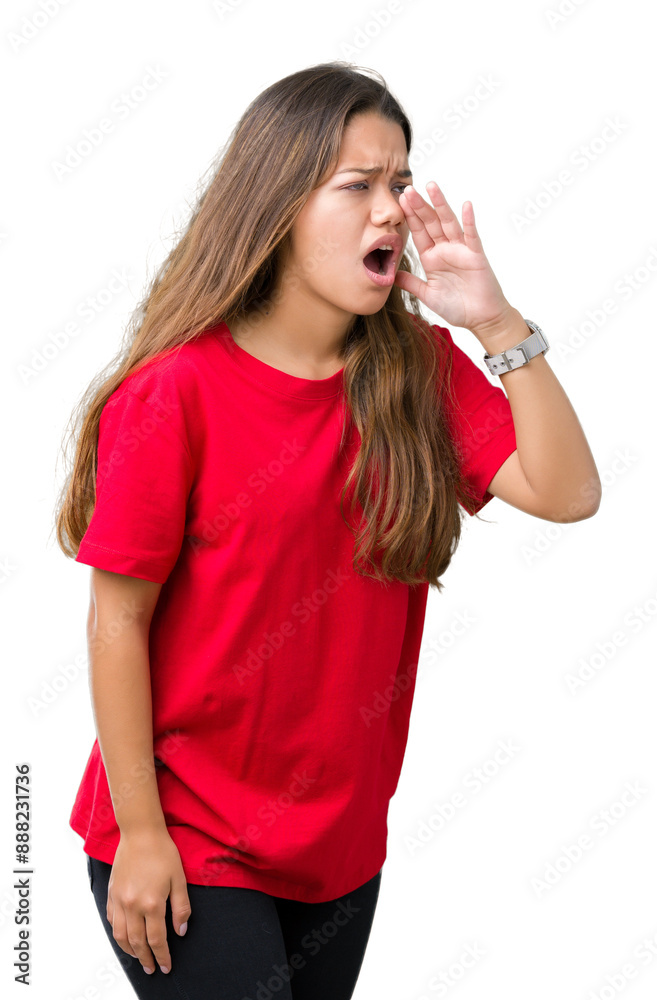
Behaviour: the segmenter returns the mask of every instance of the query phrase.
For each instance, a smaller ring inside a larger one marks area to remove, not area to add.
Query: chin
[[[358,315],[372,315],[378,312],[385,304],[390,294],[392,287],[378,289],[373,285],[371,291],[365,290],[364,292],[354,295],[348,304],[339,306],[352,313]]]
[[[368,309],[362,308],[359,311],[359,315],[366,316],[373,315],[379,312],[385,305],[386,297],[379,304]]]

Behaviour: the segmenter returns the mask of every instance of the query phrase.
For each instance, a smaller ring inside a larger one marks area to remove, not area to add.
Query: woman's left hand
[[[415,188],[409,187],[400,195],[400,202],[427,278],[425,282],[406,271],[397,270],[394,284],[413,294],[431,310],[452,325],[469,329],[483,343],[503,331],[517,311],[507,301],[485,255],[475,223],[472,202],[466,201],[463,207],[463,230],[438,185],[433,181],[426,185],[433,207],[426,202]]]

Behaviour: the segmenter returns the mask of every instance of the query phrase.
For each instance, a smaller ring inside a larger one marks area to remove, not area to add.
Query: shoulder
[[[192,399],[199,389],[200,384],[207,376],[209,361],[207,356],[216,354],[216,342],[210,329],[191,340],[166,349],[140,363],[137,369],[126,376],[107,401],[118,401],[128,393],[146,402],[152,403],[173,393],[176,397]]]
[[[211,329],[191,340],[167,349],[145,360],[133,372],[126,376],[108,398],[101,414],[101,428],[113,433],[117,427],[137,427],[147,431],[154,427],[182,441],[192,455],[201,448],[204,430],[201,415],[205,406],[212,406],[217,384],[216,371],[212,374],[220,353]]]
[[[502,387],[491,381],[490,375],[471,355],[468,349],[461,348],[454,340],[452,333],[447,327],[422,320],[424,326],[431,334],[437,349],[438,359],[438,380],[441,393],[453,410],[458,413],[466,411],[471,414],[475,409],[495,407],[497,412],[502,411],[504,418],[508,419],[510,411],[507,398]]]

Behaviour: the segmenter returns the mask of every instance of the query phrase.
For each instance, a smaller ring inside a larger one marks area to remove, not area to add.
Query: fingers
[[[417,297],[422,299],[423,291],[427,286],[427,282],[423,281],[418,277],[410,272],[399,270],[396,275],[394,283],[404,290]]]
[[[448,204],[439,186],[434,180],[427,184],[427,189],[433,206],[438,216],[439,223],[443,235],[452,242],[463,242],[463,234],[458,220],[455,214]]]
[[[145,934],[140,936],[136,921],[132,918],[128,918],[126,911],[120,906],[115,906],[112,922],[112,935],[120,948],[133,958],[138,958],[145,970],[149,969],[153,973],[153,957],[145,944]]]
[[[400,196],[400,203],[406,216],[406,221],[412,234],[414,243],[420,255],[431,248],[444,237],[440,223],[435,214],[426,204],[415,188],[409,185]]]
[[[191,914],[191,907],[187,890],[187,881],[182,870],[179,875],[173,876],[171,884],[170,900],[172,915],[172,920],[175,931],[180,935],[184,935],[187,930],[187,922]]]
[[[109,888],[106,909],[106,917],[113,929],[113,934],[116,940],[116,931],[117,925],[114,918],[115,908],[112,896]],[[122,929],[123,936],[125,937],[125,919],[123,915],[123,911],[119,908],[117,908],[117,915],[120,911],[122,919],[122,924],[118,924]],[[137,957],[130,946],[125,947],[122,945],[120,946],[132,957]]]
[[[465,235],[455,214],[447,202],[438,184],[431,180],[426,186],[432,204],[430,206],[412,185],[408,185],[403,192],[404,201],[402,206],[407,217],[407,223],[413,235],[413,239],[420,254],[440,242],[461,243],[465,242],[474,249],[479,249],[480,245],[474,246],[479,240],[474,223],[474,218],[470,201],[466,202],[464,208],[464,230],[465,228],[465,216],[468,211],[468,233]]]
[[[165,917],[166,909],[166,900],[143,901],[140,908],[136,905],[114,906],[112,926],[114,938],[123,951],[139,960],[146,973],[152,974],[157,964],[163,972],[171,970],[171,958],[167,942]]]
[[[483,246],[479,235],[476,226],[473,207],[471,201],[464,202],[463,213],[463,228],[466,245],[472,250],[480,253],[484,253]]]
[[[167,973],[171,970],[171,958],[167,941],[167,934],[165,918],[166,906],[163,900],[164,905],[152,904],[145,914],[146,937],[151,950],[162,972]]]
[[[107,905],[105,908],[105,915],[107,918],[107,922],[112,925],[112,931],[114,932],[116,925],[114,921],[114,913],[115,909],[114,905],[114,901],[111,894],[108,889],[107,896]],[[129,944],[127,947],[122,949],[132,958],[136,958],[137,957]],[[123,926],[125,929],[125,919],[123,919]],[[123,913],[122,909],[120,912]],[[118,913],[119,908],[117,908]]]

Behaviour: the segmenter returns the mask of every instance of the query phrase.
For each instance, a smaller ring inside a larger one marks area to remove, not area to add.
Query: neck
[[[335,309],[315,310],[304,309],[301,302],[288,301],[279,301],[275,306],[270,303],[264,311],[252,311],[241,314],[227,324],[236,343],[249,353],[274,366],[295,366],[309,373],[308,377],[315,378],[327,377],[344,366],[343,353],[347,335],[356,317]]]

